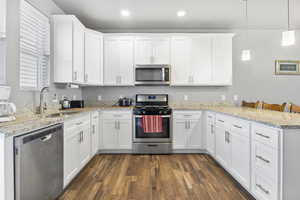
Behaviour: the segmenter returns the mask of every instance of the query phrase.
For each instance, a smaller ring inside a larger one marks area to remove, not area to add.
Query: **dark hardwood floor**
[[[59,200],[250,200],[254,199],[246,193],[230,176],[207,155],[190,154],[192,155],[100,155],[95,157],[73,182],[69,186]]]

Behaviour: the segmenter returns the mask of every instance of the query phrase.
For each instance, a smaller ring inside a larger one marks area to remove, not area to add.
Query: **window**
[[[20,15],[20,81],[20,88],[26,90],[38,90],[44,87],[49,85],[50,69],[50,25],[49,18],[43,14],[24,0],[21,0]]]

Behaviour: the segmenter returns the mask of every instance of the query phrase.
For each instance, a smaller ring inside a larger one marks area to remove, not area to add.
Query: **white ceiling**
[[[54,0],[58,6],[62,8],[68,14],[74,14],[87,26],[96,29],[188,29],[224,29],[241,28],[245,27],[244,8],[243,0]],[[287,0],[248,0],[249,20],[249,27],[252,28],[274,29],[287,27]],[[293,28],[300,28],[300,12],[295,12],[300,10],[300,0],[291,0],[291,24]],[[120,17],[120,9],[129,9],[132,15],[128,18]],[[179,19],[176,15],[177,10],[184,10],[188,13],[183,19]]]

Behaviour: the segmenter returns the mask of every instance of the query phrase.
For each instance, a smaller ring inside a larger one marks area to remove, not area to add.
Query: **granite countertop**
[[[207,110],[212,111],[231,116],[256,122],[265,124],[276,128],[287,129],[300,129],[300,114],[274,111],[258,109],[229,106],[198,105],[194,104],[186,105],[179,104],[175,105],[171,105],[174,110]]]
[[[47,111],[43,116],[31,113],[28,113],[16,116],[16,120],[10,122],[0,123],[0,134],[4,134],[6,137],[19,135],[36,130],[64,122],[64,121],[85,113],[100,110],[132,110],[134,107],[125,107],[106,105],[102,105],[100,106],[96,106],[84,108],[80,108],[64,110],[57,110]],[[46,117],[53,114],[58,114],[56,113],[61,113],[61,115],[54,116],[50,117]]]
[[[214,105],[194,104],[190,104],[177,104],[169,105],[175,110],[207,110],[216,112],[252,121],[261,123],[278,128],[285,129],[300,129],[300,114],[287,113],[274,111],[263,110],[248,108],[236,107],[225,105]],[[59,112],[64,113],[69,113],[64,115],[59,115],[52,117],[42,117],[42,116],[30,113],[25,115],[21,115],[17,116],[15,121],[4,123],[0,123],[0,134],[4,134],[6,137],[19,135],[36,130],[63,122],[74,117],[84,113],[93,111],[102,110],[132,110],[134,106],[128,107],[124,107],[105,105],[100,106],[96,106],[79,109],[73,109],[61,111],[48,111],[44,116],[57,113]]]

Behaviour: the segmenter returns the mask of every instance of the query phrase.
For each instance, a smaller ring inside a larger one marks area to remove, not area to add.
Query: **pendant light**
[[[283,32],[282,35],[282,46],[290,46],[295,44],[295,32],[294,30],[290,30],[290,0],[287,0],[287,20],[288,30]]]
[[[243,0],[245,3],[245,13],[246,29],[246,43],[248,43],[248,0]],[[243,61],[247,61],[251,60],[251,51],[249,49],[246,49],[242,50],[241,60]]]

